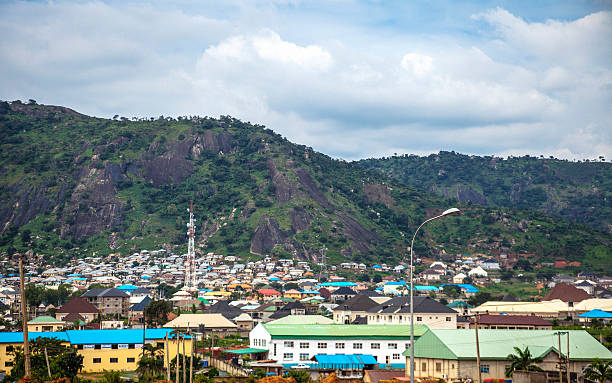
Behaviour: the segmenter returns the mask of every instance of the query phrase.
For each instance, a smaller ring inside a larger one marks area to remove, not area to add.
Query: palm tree
[[[537,364],[542,362],[544,360],[540,357],[533,357],[527,346],[524,350],[514,346],[515,354],[508,354],[507,359],[511,361],[511,365],[505,369],[506,377],[511,377],[514,371],[543,371]]]
[[[603,383],[607,380],[612,380],[612,361],[605,362],[597,358],[593,362],[586,366],[583,371],[585,378],[589,380],[598,382]]]

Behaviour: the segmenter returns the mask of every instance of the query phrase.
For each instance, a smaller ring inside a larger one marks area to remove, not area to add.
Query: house
[[[282,293],[274,289],[268,288],[264,288],[257,290],[257,293],[262,296],[264,300],[279,298],[282,296]]]
[[[484,270],[481,266],[477,266],[477,267],[473,269],[468,272],[468,276],[478,278],[483,277],[481,278],[486,278],[488,275],[487,271]]]
[[[356,322],[363,324],[367,324],[367,311],[372,308],[380,305],[365,294],[358,294],[352,298],[338,305],[333,311],[333,318],[336,323],[348,324]]]
[[[152,300],[150,297],[146,296],[140,302],[133,305],[129,308],[128,313],[128,318],[131,322],[136,321],[140,323],[144,323],[144,311],[147,306]]]
[[[298,300],[302,298],[302,293],[299,291],[295,289],[291,289],[284,292],[283,295],[284,298],[294,299],[298,299]]]
[[[57,320],[65,321],[67,316],[71,314],[76,314],[80,316],[84,322],[88,323],[97,317],[100,312],[96,306],[90,303],[86,299],[77,296],[70,299],[67,303],[63,305],[56,311],[55,315]]]
[[[457,274],[453,277],[453,283],[455,284],[459,284],[463,283],[464,279],[467,278],[467,275],[461,272]]]
[[[414,309],[415,323],[425,325],[431,328],[456,328],[457,318],[458,313],[454,310],[427,296],[414,296]],[[367,310],[367,323],[370,325],[386,325],[393,324],[404,325],[410,323],[410,296],[395,297],[384,303]]]
[[[59,320],[53,317],[49,316],[39,316],[27,322],[28,331],[35,332],[52,332],[59,331],[63,330],[65,326],[65,322]]]
[[[249,334],[250,347],[269,350],[269,358],[284,364],[294,364],[308,362],[316,355],[324,354],[331,355],[339,355],[360,354],[373,356],[379,363],[403,368],[401,353],[408,347],[410,339],[410,326],[398,325],[377,326],[373,325],[314,324],[263,324],[259,323]],[[428,330],[425,326],[416,325],[414,328],[415,340]]]
[[[555,330],[501,330],[483,329],[479,331],[480,369],[483,379],[505,379],[505,367],[511,364],[507,356],[516,353],[514,346],[522,350],[528,347],[533,357],[541,357],[544,361],[538,365],[545,371],[558,371],[559,353],[566,355],[567,339],[565,335],[558,338]],[[415,341],[414,353],[415,359],[415,376],[442,379],[478,379],[474,331],[461,329],[431,329]],[[612,353],[584,330],[569,330],[570,341],[569,364],[570,372],[581,373],[584,367],[596,358],[612,360]],[[406,371],[410,370],[409,359],[409,350],[403,353],[406,358]],[[561,350],[557,349],[559,340],[561,344]]]
[[[293,301],[295,302],[290,302],[273,313],[269,317],[270,320],[279,319],[285,317],[289,315],[307,315],[307,308],[303,303],[298,301]]]
[[[499,262],[493,259],[486,259],[479,265],[485,270],[499,270],[500,268]]]
[[[575,285],[576,288],[583,290],[588,294],[591,296],[594,294],[595,286],[595,284],[587,280],[583,280]]]
[[[425,270],[418,275],[419,278],[424,281],[439,281],[440,279],[441,274],[434,270],[430,269]]]
[[[207,334],[236,334],[238,331],[238,326],[234,323],[218,313],[212,314],[180,314],[179,316],[163,325],[164,328],[171,328],[183,330],[193,330],[203,332]]]
[[[513,330],[517,329],[534,330],[552,330],[552,322],[534,315],[491,315],[486,314],[482,315],[478,315],[477,318],[471,318],[469,328],[475,328],[477,324],[479,329],[504,329]]]
[[[82,297],[95,306],[102,315],[116,315],[127,316],[129,305],[129,295],[119,289],[113,288],[98,288],[89,290],[82,295]]]
[[[591,298],[591,296],[585,291],[580,289],[575,286],[565,283],[557,283],[545,296],[542,301],[551,301],[557,299],[567,302],[577,303],[583,300]]]
[[[220,314],[229,320],[233,320],[239,316],[244,313],[240,308],[231,305],[226,301],[219,301],[203,312],[209,314]]]
[[[346,301],[357,295],[357,293],[349,287],[348,286],[344,286],[339,288],[331,293],[331,301],[336,303]]]
[[[405,376],[405,369],[395,369],[391,370],[379,369],[375,369],[373,370],[365,370],[363,380],[364,383],[380,383],[381,381],[388,382],[397,380],[397,379]]]

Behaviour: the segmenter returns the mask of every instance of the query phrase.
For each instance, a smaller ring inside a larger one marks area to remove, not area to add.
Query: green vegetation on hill
[[[422,189],[436,192],[440,196],[456,199],[464,203],[472,203],[491,206],[536,210],[571,221],[584,223],[603,231],[612,232],[612,162],[574,162],[550,158],[526,156],[505,159],[488,156],[472,156],[449,152],[441,152],[424,157],[413,155],[395,156],[387,158],[362,160],[360,164],[369,169],[380,171],[405,183]]]
[[[186,252],[186,210],[193,199],[197,221],[197,252],[212,251],[251,257],[268,254],[314,260],[325,245],[331,264],[351,259],[362,262],[397,262],[404,256],[409,238],[422,220],[457,203],[405,185],[378,172],[364,169],[360,164],[334,160],[305,146],[292,143],[268,129],[225,116],[218,119],[193,117],[143,119],[135,121],[124,118],[108,119],[92,118],[62,107],[0,102],[0,253],[7,255],[30,248],[50,262],[60,264],[70,257],[129,253],[137,250],[163,248]],[[461,216],[453,216],[425,227],[414,247],[418,256],[438,256],[444,253],[530,253],[531,261],[561,257],[583,261],[595,269],[610,267],[612,235],[596,231],[584,225],[559,220],[534,211],[463,204]]]

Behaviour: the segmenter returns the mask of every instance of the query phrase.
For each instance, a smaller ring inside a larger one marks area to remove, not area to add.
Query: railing
[[[228,375],[233,376],[242,377],[246,377],[250,375],[250,373],[241,367],[233,364],[228,363],[223,360],[211,357],[212,356],[204,356],[203,360],[208,362],[209,367],[214,367],[221,371],[225,371]]]

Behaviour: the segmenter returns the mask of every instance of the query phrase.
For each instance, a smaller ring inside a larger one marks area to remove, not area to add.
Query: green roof
[[[28,324],[43,323],[64,323],[61,321],[56,319],[56,318],[49,316],[39,316],[29,321]]]
[[[360,339],[368,338],[377,339],[391,339],[395,338],[410,339],[410,325],[361,325],[329,324],[274,324],[268,323],[263,325],[265,329],[269,332],[272,338],[295,339],[332,339],[337,338]],[[423,325],[414,325],[414,337],[418,337],[424,334],[428,328]]]
[[[505,330],[479,329],[479,338],[481,359],[496,360],[507,360],[507,355],[515,353],[514,346],[523,349],[527,347],[535,357],[542,357],[552,351],[557,353],[558,339],[556,330]],[[475,331],[463,329],[432,329],[415,341],[415,357],[443,359],[476,359]],[[594,338],[584,330],[570,330],[570,360],[591,360],[598,358],[605,360],[612,360],[612,353]],[[567,349],[566,335],[564,333],[561,337],[561,351],[564,356]],[[409,357],[409,350],[403,354]]]
[[[261,353],[268,352],[268,350],[266,349],[250,348],[246,348],[244,349],[225,350],[221,353],[235,354],[239,355],[255,353]]]

